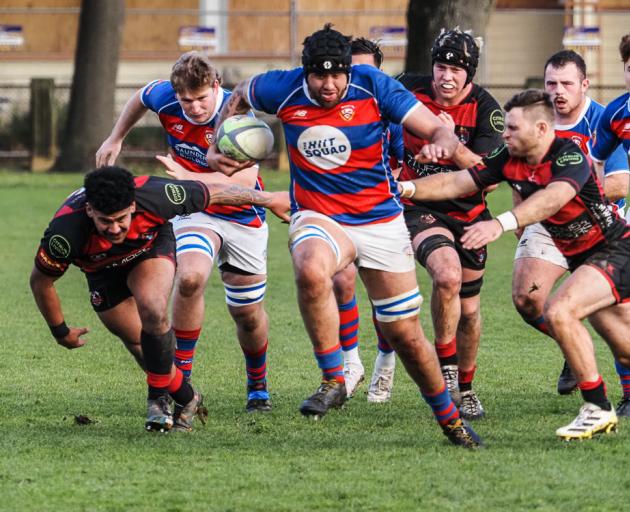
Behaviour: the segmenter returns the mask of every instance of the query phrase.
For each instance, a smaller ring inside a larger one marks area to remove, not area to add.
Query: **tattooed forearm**
[[[267,192],[259,191],[235,185],[227,185],[218,184],[209,186],[211,197],[210,204],[215,204],[237,206],[251,204],[259,206],[267,206],[272,202],[273,196]]]
[[[241,114],[245,114],[250,110],[250,106],[247,100],[247,89],[248,81],[241,81],[234,89],[232,94],[220,112],[216,127],[220,126],[225,119],[234,115]]]

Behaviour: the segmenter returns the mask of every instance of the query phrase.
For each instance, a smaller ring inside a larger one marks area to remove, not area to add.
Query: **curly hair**
[[[90,172],[84,177],[84,188],[87,201],[94,209],[107,215],[117,212],[129,207],[135,199],[135,184],[133,175],[124,168],[114,166],[98,168]]]
[[[213,85],[215,81],[221,82],[219,74],[206,55],[197,51],[191,51],[181,55],[172,68],[170,80],[173,89],[178,93],[182,93],[186,91],[194,91],[209,86]]]

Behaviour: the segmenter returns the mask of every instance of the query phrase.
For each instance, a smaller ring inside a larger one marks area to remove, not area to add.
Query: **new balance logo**
[[[298,117],[303,118],[307,116],[307,111],[305,110],[297,110],[293,115],[293,117]]]

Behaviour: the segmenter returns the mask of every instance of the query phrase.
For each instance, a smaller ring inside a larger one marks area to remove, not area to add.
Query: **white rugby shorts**
[[[356,253],[355,263],[359,267],[398,273],[403,273],[415,269],[415,262],[409,234],[402,214],[387,222],[359,225],[342,225],[327,216],[311,210],[303,210],[292,215],[289,230],[289,237],[300,227],[308,223],[309,219],[317,218],[333,224],[343,231],[353,242]]]
[[[557,247],[548,231],[540,224],[540,223],[536,223],[525,227],[522,235],[519,240],[515,254],[515,259],[530,257],[539,259],[553,264],[568,270],[569,266],[567,260]]]
[[[268,226],[265,222],[261,227],[255,228],[229,221],[200,212],[189,215],[176,217],[171,220],[177,243],[177,255],[188,251],[199,252],[203,251],[220,266],[226,263],[251,274],[262,275],[267,273],[266,260],[267,256]],[[223,240],[217,255],[217,248],[213,247],[211,241],[205,237],[205,242],[201,239],[202,234],[194,231],[194,227],[213,231]],[[189,228],[191,233],[195,233],[199,240],[192,240],[195,237],[187,236]],[[201,249],[190,249],[192,241]]]

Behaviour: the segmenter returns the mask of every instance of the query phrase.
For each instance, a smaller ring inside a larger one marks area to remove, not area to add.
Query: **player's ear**
[[[94,211],[90,203],[88,202],[86,202],[86,215],[91,218],[95,217],[94,216]]]
[[[129,213],[135,213],[136,209],[136,204],[135,200],[134,200],[131,205],[131,212]]]

